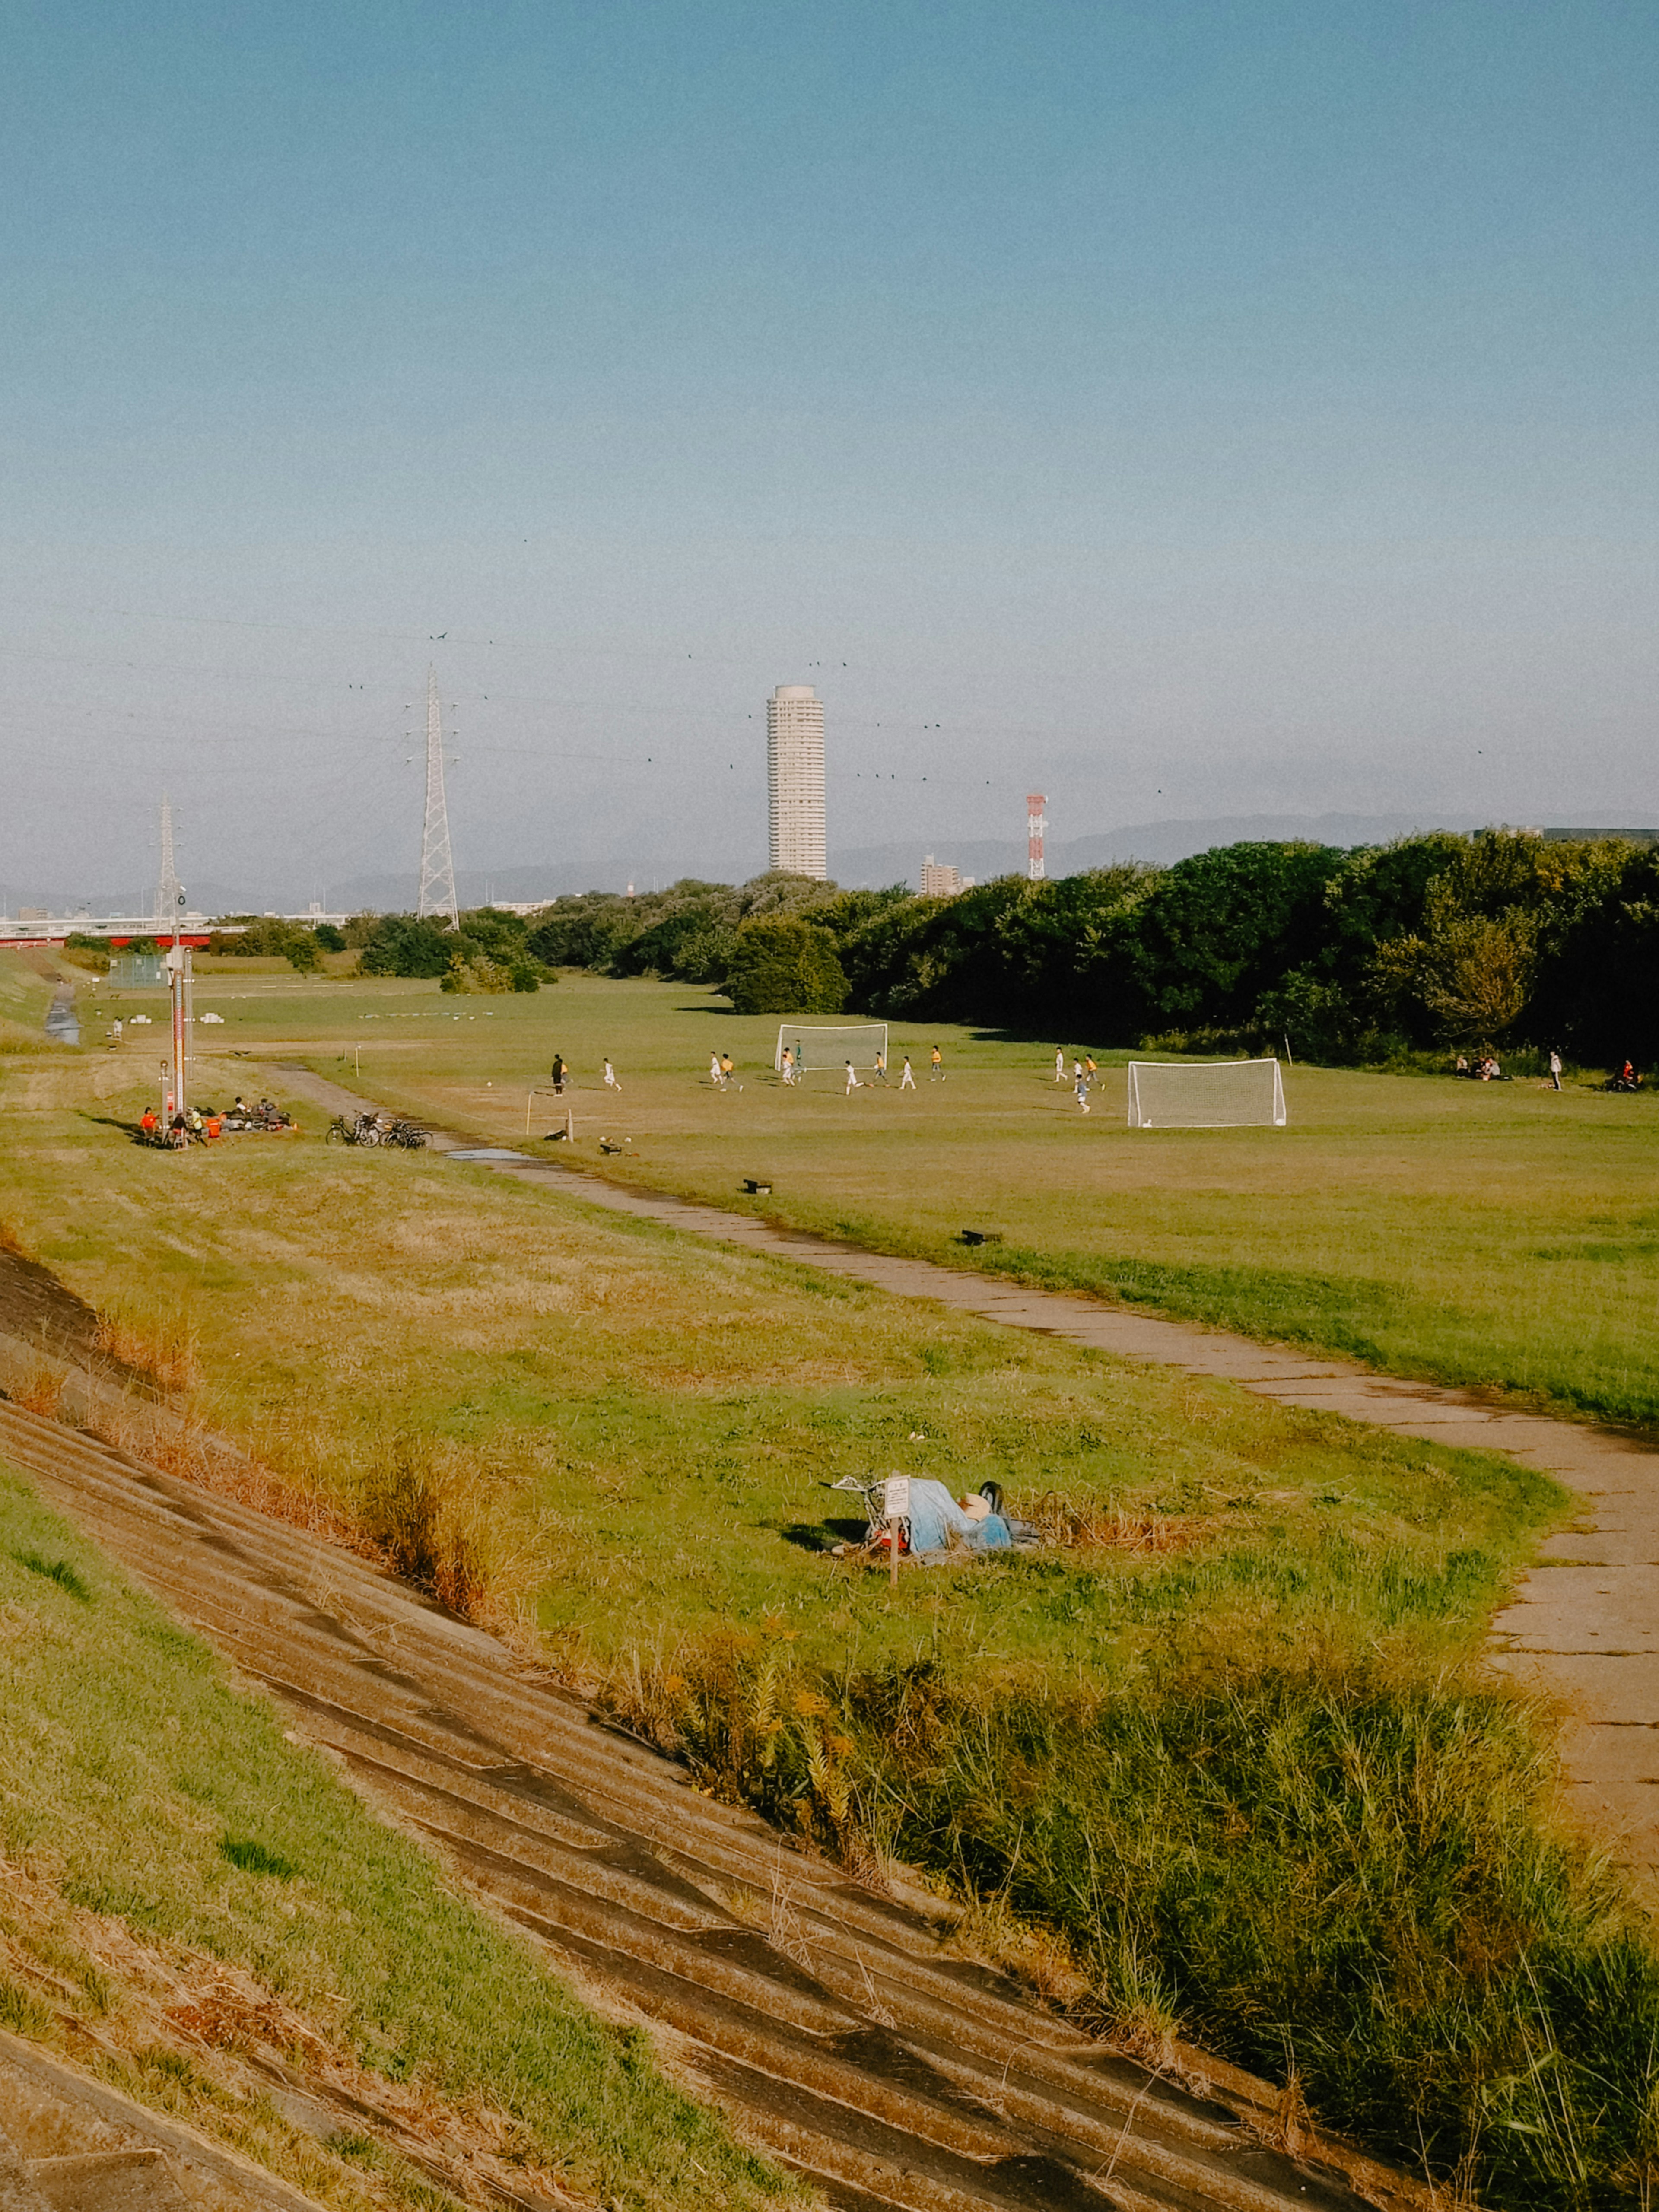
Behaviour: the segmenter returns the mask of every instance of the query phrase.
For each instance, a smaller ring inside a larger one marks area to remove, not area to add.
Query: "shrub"
[[[377,917],[362,939],[361,969],[365,975],[437,980],[448,973],[455,950],[455,936],[444,923],[429,918],[406,914]]]
[[[747,921],[739,927],[726,975],[726,990],[738,1013],[838,1013],[845,1007],[850,987],[828,931],[795,917],[763,917]]]

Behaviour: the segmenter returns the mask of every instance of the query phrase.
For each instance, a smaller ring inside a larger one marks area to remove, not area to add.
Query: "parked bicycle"
[[[337,1115],[326,1133],[326,1142],[374,1148],[384,1147],[415,1150],[425,1147],[428,1133],[405,1118],[365,1111],[350,1119]]]

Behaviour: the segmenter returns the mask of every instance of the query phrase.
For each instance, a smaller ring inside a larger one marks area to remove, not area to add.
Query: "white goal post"
[[[1285,1126],[1287,1118],[1279,1063],[1275,1058],[1224,1063],[1168,1063],[1129,1061],[1127,1070],[1127,1119],[1130,1127],[1208,1128],[1237,1126]]]
[[[885,1060],[889,1027],[882,1022],[847,1025],[817,1026],[786,1024],[780,1026],[775,1055],[775,1068],[781,1072],[786,1047],[792,1050],[793,1071],[797,1076],[826,1071],[841,1073],[850,1059],[855,1069],[873,1068],[878,1054]]]

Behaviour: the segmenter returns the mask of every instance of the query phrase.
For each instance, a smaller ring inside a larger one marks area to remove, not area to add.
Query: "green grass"
[[[0,951],[0,1054],[38,1054],[64,1048],[52,1046],[44,1033],[44,1023],[53,994],[41,967],[51,964],[48,953],[27,958],[15,952]]]
[[[1659,1208],[1652,1188],[1659,1125],[1654,1098],[1308,1068],[1285,1070],[1290,1127],[1206,1132],[1129,1131],[1122,1117],[1122,1054],[1104,1054],[1104,1085],[1086,1121],[1052,1078],[1053,1048],[939,1027],[894,1027],[893,1060],[908,1048],[921,1069],[920,1093],[784,1091],[769,1073],[775,1021],[741,1018],[692,987],[575,977],[527,1000],[443,1001],[434,985],[247,979],[225,1004],[227,1040],[250,1051],[278,1046],[398,1107],[521,1143],[528,1083],[544,1079],[556,1046],[578,1069],[576,1158],[598,1168],[600,1134],[632,1135],[636,1158],[604,1163],[611,1177],[689,1194],[868,1244],[1108,1297],[1370,1361],[1389,1372],[1500,1387],[1582,1412],[1640,1424],[1659,1422],[1659,1345],[1650,1322],[1659,1290]],[[715,1096],[702,1079],[711,1046],[730,1046],[747,1079],[742,1095]],[[970,1254],[955,1240],[965,1226],[998,1231],[1004,1243]],[[944,1046],[949,1080],[930,1086],[922,1062],[935,1039]],[[599,1062],[609,1051],[623,1077],[620,1100],[599,1088]],[[775,1185],[770,1197],[744,1200],[739,1180],[757,1174]],[[552,1127],[552,1101],[541,1100],[532,1129]]]
[[[1659,2004],[1648,1942],[1604,1870],[1554,1826],[1548,1731],[1521,1701],[1471,1674],[1493,1608],[1567,1501],[1553,1484],[1498,1457],[1405,1440],[986,1324],[586,1206],[578,1187],[527,1188],[437,1159],[256,1139],[179,1158],[135,1149],[120,1133],[142,1097],[143,1056],[123,1052],[16,1070],[8,1080],[0,1221],[92,1303],[194,1346],[194,1406],[290,1479],[374,1520],[416,1493],[429,1501],[434,1556],[475,1560],[489,1604],[521,1603],[547,1650],[687,1752],[710,1783],[853,1855],[891,1844],[1055,1944],[1121,2027],[1182,2026],[1279,2078],[1293,2065],[1322,2118],[1447,2174],[1464,2158],[1489,2203],[1567,2212],[1636,2200],[1615,2173],[1644,2157]],[[338,1074],[342,1036],[365,1035],[363,1089],[499,1137],[522,1136],[523,1087],[558,1046],[584,1068],[610,1048],[628,1086],[622,1102],[576,1094],[580,1140],[632,1127],[648,1175],[732,1201],[739,1174],[770,1172],[801,1218],[946,1255],[949,1227],[1001,1227],[1003,1261],[1055,1267],[1042,1224],[1103,1218],[1144,1238],[1160,1204],[1237,1217],[1229,1295],[1299,1310],[1293,1280],[1264,1292],[1248,1271],[1249,1235],[1288,1237],[1285,1205],[1239,1187],[1299,1165],[1310,1212],[1372,1203],[1356,1167],[1335,1190],[1319,1180],[1342,1145],[1404,1176],[1408,1119],[1483,1112],[1516,1175],[1561,1126],[1525,1117],[1553,1104],[1575,1115],[1645,1101],[1543,1101],[1333,1075],[1291,1085],[1295,1128],[1157,1145],[1055,1109],[1018,1048],[949,1043],[952,1082],[916,1098],[782,1098],[763,1081],[724,1098],[697,1086],[710,1035],[754,1058],[757,1035],[680,991],[577,981],[532,1000],[447,1006],[425,987],[243,977],[226,1046],[297,1052]],[[1131,1541],[887,1580],[825,1557],[836,1475],[898,1468],[1116,1516]],[[307,1869],[287,1832],[219,1808],[201,1838],[217,1869],[277,1901],[293,1878],[231,1864],[233,1846]],[[1559,1239],[1565,1199],[1528,1184],[1536,1240]],[[1155,1168],[1209,1158],[1212,1187],[1159,1189]],[[1385,1280],[1383,1224],[1348,1285]],[[1627,1128],[1581,1119],[1588,1149],[1617,1152]],[[230,1058],[201,1071],[220,1092],[249,1085]],[[1371,1099],[1369,1136],[1340,1122]]]
[[[0,1473],[0,1826],[14,1899],[0,1917],[15,1963],[70,1998],[64,2032],[95,2019],[105,2052],[122,2047],[124,2016],[133,2016],[125,2086],[246,2143],[252,2121],[241,2104],[204,2083],[192,2100],[189,2057],[156,2046],[142,1975],[133,1969],[113,1986],[76,1941],[76,1928],[108,1947],[112,1917],[133,1943],[169,1960],[179,1992],[211,1990],[215,1966],[237,1968],[301,2017],[320,2043],[445,2106],[485,2098],[508,2115],[520,2158],[627,2206],[763,2205],[793,2191],[662,2078],[637,2036],[610,2028],[583,2008],[514,1935],[447,1889],[434,1863],[408,1839],[374,1820],[321,1758],[290,1743],[268,1704],[233,1690],[221,1664],[3,1469]],[[277,2146],[273,2162],[343,2204],[361,2202],[332,2154]],[[0,1985],[0,2016],[31,2035],[54,2032],[54,2012],[20,1980]],[[15,1917],[17,1877],[27,1868],[54,1893],[55,1911],[24,1928]],[[24,1563],[47,1558],[66,1563],[77,1587]]]
[[[571,1664],[599,1673],[711,1632],[783,1621],[814,1663],[882,1666],[925,1649],[966,1667],[1036,1663],[1080,1680],[1132,1678],[1150,1623],[1200,1612],[1211,1633],[1284,1647],[1350,1614],[1372,1636],[1407,1632],[1465,1650],[1562,1498],[1553,1486],[1503,1462],[1357,1429],[1339,1420],[978,1322],[587,1206],[578,1187],[526,1188],[432,1157],[343,1152],[313,1142],[252,1139],[179,1158],[131,1146],[119,1129],[136,1105],[125,1054],[34,1071],[0,1166],[0,1219],[90,1303],[192,1343],[198,1413],[281,1472],[380,1526],[413,1483],[428,1492],[427,1552],[463,1546],[490,1583],[522,1601]],[[908,1577],[895,1600],[879,1577],[825,1557],[827,1544],[859,1527],[855,1504],[824,1488],[843,1474],[939,1474],[959,1492],[994,1477],[1026,1503],[1053,1492],[1099,1511],[1170,1522],[1174,1545]]]

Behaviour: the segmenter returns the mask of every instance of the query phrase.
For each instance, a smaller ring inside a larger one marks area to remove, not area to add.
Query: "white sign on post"
[[[884,1487],[884,1510],[888,1526],[890,1585],[896,1588],[900,1542],[900,1522],[910,1510],[910,1478],[895,1474],[887,1479]]]

